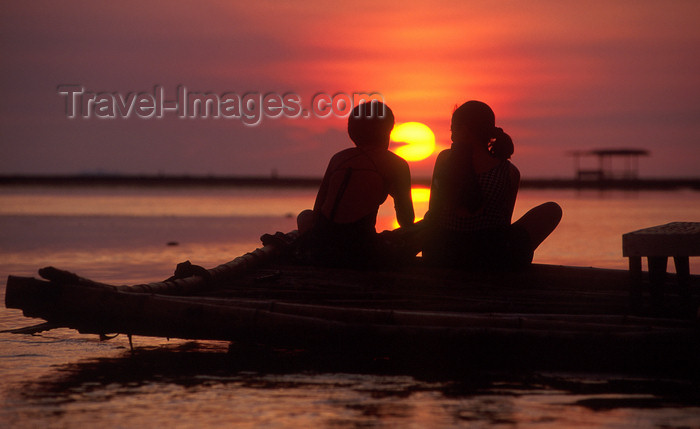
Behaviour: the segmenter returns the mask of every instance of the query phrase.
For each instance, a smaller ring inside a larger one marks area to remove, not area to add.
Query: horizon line
[[[202,175],[180,174],[175,175],[155,174],[80,173],[76,174],[0,174],[0,186],[22,185],[33,186],[173,186],[265,186],[288,187],[319,187],[323,177],[309,176],[245,175]],[[522,178],[520,187],[525,188],[579,188],[630,189],[662,189],[689,188],[700,191],[700,177],[664,177],[642,178],[625,178],[598,180],[585,180],[573,178],[552,177],[548,178]],[[421,186],[430,186],[432,180],[428,177],[412,178],[412,185]]]

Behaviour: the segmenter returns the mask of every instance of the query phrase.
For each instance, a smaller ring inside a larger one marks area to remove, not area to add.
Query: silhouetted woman
[[[511,224],[513,210],[519,186],[520,172],[509,160],[514,150],[512,139],[501,129],[495,126],[495,115],[488,105],[479,101],[468,101],[454,111],[451,122],[452,146],[438,155],[434,169],[428,213],[426,217],[428,232],[423,251],[424,260],[430,264],[475,270],[510,271],[523,269],[531,263],[534,251],[556,227],[561,219],[562,211],[557,203],[549,202],[532,209],[516,222]]]
[[[360,267],[383,265],[395,259],[390,247],[374,229],[379,208],[390,194],[393,199],[398,222],[402,226],[412,225],[414,221],[414,211],[411,198],[411,181],[409,167],[406,161],[388,150],[391,131],[394,125],[393,112],[383,103],[373,101],[361,104],[354,108],[348,120],[348,133],[355,146],[338,152],[331,158],[316,198],[313,210],[305,210],[298,216],[298,227],[302,236],[300,248],[303,258],[313,263],[335,266]]]

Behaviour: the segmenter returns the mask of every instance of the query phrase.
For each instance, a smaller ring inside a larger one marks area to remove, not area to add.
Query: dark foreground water
[[[700,390],[697,378],[672,379],[650,374],[586,374],[503,371],[487,372],[466,368],[454,374],[433,371],[393,372],[391,362],[380,361],[360,366],[331,361],[309,361],[296,350],[241,350],[219,342],[192,342],[134,337],[134,353],[123,335],[106,342],[65,328],[32,335],[0,334],[0,426],[5,427],[124,427],[392,427],[411,428],[458,427],[645,428],[700,427]],[[294,229],[294,213],[312,204],[314,190],[253,190],[84,189],[0,188],[0,291],[4,302],[4,287],[7,274],[35,276],[36,269],[50,264],[101,281],[124,284],[168,278],[177,262],[188,260],[204,266],[214,266],[258,246],[260,233]],[[697,193],[592,193],[523,191],[516,212],[544,200],[558,200],[566,213],[560,227],[536,254],[536,262],[625,268],[620,249],[621,233],[665,222],[700,220],[700,200]],[[0,331],[40,322],[24,318],[19,311],[0,308]],[[387,213],[379,220],[390,227],[392,220]],[[695,262],[690,271],[699,273]]]

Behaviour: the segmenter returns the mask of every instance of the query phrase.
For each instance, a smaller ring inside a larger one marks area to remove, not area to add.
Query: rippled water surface
[[[461,371],[459,376],[393,373],[389,362],[360,368],[329,362],[308,362],[295,351],[228,349],[228,344],[134,337],[134,352],[123,335],[106,342],[65,328],[31,335],[0,333],[0,422],[5,427],[403,427],[607,427],[700,427],[700,393],[695,379],[684,380],[626,374],[581,374]],[[159,280],[170,276],[176,263],[188,260],[203,266],[217,265],[258,246],[261,233],[294,229],[294,214],[313,204],[313,189],[224,189],[38,188],[0,187],[0,267],[2,299],[7,274],[34,276],[38,267],[54,265],[106,283],[126,283]],[[618,193],[524,190],[516,208],[516,216],[542,201],[557,200],[566,212],[561,225],[536,254],[536,262],[618,268],[627,267],[621,255],[621,233],[672,221],[700,220],[700,199],[695,191]],[[0,331],[41,322],[23,317],[20,311],[1,308]],[[391,207],[380,216],[380,228],[392,227]],[[416,203],[419,216],[425,211],[425,203]],[[695,260],[690,271],[697,274],[700,270]]]

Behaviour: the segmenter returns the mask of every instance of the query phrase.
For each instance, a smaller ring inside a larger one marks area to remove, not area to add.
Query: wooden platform
[[[668,257],[673,257],[678,280],[679,293],[687,299],[690,299],[689,282],[689,256],[700,256],[700,222],[674,222],[639,230],[624,234],[622,238],[623,256],[629,257],[629,267],[631,278],[633,295],[639,295],[641,286],[641,258],[647,256],[652,294],[656,303],[660,303],[663,298],[663,285],[665,281]]]

